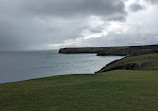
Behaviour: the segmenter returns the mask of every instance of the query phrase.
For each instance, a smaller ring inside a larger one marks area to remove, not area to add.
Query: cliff
[[[156,50],[158,49],[158,45],[146,45],[142,46],[130,46],[114,47],[89,47],[73,48],[63,48],[59,50],[59,53],[66,54],[72,54],[87,53],[95,53],[99,56],[115,55],[121,56],[125,56],[138,51],[146,49],[156,49]]]
[[[103,47],[82,47],[80,48],[61,48],[59,51],[59,53],[64,54],[73,54],[86,53],[97,53],[105,48]]]
[[[154,50],[158,50],[158,45],[146,45],[142,46],[131,46],[123,47],[112,49],[104,50],[104,49],[98,52],[97,55],[99,56],[114,55],[125,56],[130,54],[133,53],[143,50],[151,49]]]

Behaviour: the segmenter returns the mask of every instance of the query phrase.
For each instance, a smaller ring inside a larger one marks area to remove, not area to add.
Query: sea
[[[46,77],[53,76],[71,74],[93,74],[97,71],[99,70],[107,64],[117,59],[119,59],[123,57],[121,56],[96,56],[96,54],[60,54],[59,55],[58,50],[44,50],[40,51],[1,51],[0,54],[0,83],[4,83],[13,82],[31,79]]]

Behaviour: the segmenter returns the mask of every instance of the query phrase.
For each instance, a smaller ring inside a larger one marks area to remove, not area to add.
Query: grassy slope
[[[100,71],[103,72],[113,67],[119,66],[131,63],[138,63],[140,66],[137,68],[135,69],[140,70],[158,70],[158,53],[154,53],[156,54],[147,54],[143,55],[135,56],[126,57],[122,59],[112,63],[109,65],[106,66],[108,67],[105,67]]]
[[[36,111],[158,111],[158,71],[137,71],[115,70],[117,71],[106,72],[93,75],[71,75],[51,77],[39,79],[25,81],[13,83],[0,84],[0,111],[31,111],[29,110]]]

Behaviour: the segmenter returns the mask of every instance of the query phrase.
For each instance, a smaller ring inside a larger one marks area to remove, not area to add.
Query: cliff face
[[[131,46],[118,48],[110,50],[102,50],[97,53],[98,57],[99,56],[114,55],[125,56],[135,52],[137,52],[141,50],[145,50],[149,49],[158,50],[158,45],[147,45],[145,46]]]
[[[84,48],[63,48],[59,50],[59,53],[64,54],[73,54],[86,53],[97,53],[105,48],[97,47],[99,48],[93,47],[84,47],[86,48],[82,47]]]
[[[71,54],[86,53],[95,53],[99,56],[115,55],[121,56],[125,56],[138,51],[146,49],[154,49],[158,50],[158,45],[145,45],[143,46],[132,46],[116,47],[87,47],[83,48],[85,47],[81,48],[63,48],[59,50],[59,53],[66,54]]]
[[[144,50],[139,50],[139,51],[132,53],[130,53],[127,57],[133,56],[137,56],[141,55],[150,54],[158,53],[158,49],[142,49]]]

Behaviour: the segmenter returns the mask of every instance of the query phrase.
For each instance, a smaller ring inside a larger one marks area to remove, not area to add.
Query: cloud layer
[[[155,29],[157,24],[157,16],[156,11],[158,6],[152,4],[157,2],[154,0],[132,0],[132,2],[128,0],[0,0],[0,50],[10,50],[49,49],[64,47],[77,46],[104,46],[125,45],[148,44],[154,44],[157,40],[157,34]],[[150,16],[151,20],[146,20],[148,16]],[[123,40],[127,40],[127,41],[122,44]],[[153,38],[155,39],[153,42]]]

